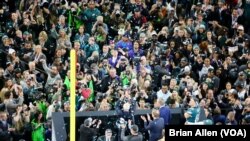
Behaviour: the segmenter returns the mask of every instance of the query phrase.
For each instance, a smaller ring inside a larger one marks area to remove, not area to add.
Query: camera
[[[71,11],[74,16],[75,14],[76,16],[77,12],[75,8],[71,8]]]
[[[29,11],[26,12],[27,16],[28,15],[32,13]]]
[[[63,0],[61,2],[62,5],[65,5],[67,3],[65,2],[67,1]]]
[[[40,8],[48,8],[49,7],[49,3],[46,1],[45,1],[41,3]]]
[[[124,118],[120,118],[120,119],[116,121],[116,125],[118,129],[120,129],[122,125],[126,125],[127,123],[127,122]]]
[[[133,62],[134,65],[137,66],[139,65],[140,61],[140,57],[134,57]]]
[[[116,81],[113,81],[111,85],[112,89],[117,90],[120,85],[118,81],[114,80]]]
[[[125,72],[126,75],[129,75],[130,73],[129,69],[128,71],[127,69]]]
[[[33,94],[33,99],[36,101],[38,101],[46,97],[46,94],[45,94],[41,92],[37,92],[39,93]]]
[[[121,58],[121,62],[126,62],[126,58]]]
[[[144,95],[143,94],[142,92],[138,92],[138,96],[140,97]]]
[[[115,13],[116,17],[120,17],[121,12],[119,11],[121,10],[117,10]]]
[[[158,37],[156,36],[152,36],[152,42],[155,43],[158,41]]]
[[[187,46],[190,42],[188,41],[190,40],[184,40],[183,43],[183,45]]]
[[[97,26],[103,26],[103,24],[102,23],[98,23]]]
[[[145,23],[144,27],[147,28],[149,27],[149,23]]]
[[[161,6],[159,5],[157,5],[156,9],[159,10],[161,9]]]

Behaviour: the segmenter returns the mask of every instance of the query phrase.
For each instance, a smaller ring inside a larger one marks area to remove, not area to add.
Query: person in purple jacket
[[[116,43],[115,48],[116,49],[122,48],[120,49],[125,50],[125,48],[128,52],[129,51],[133,49],[133,45],[131,41],[129,39],[130,36],[128,32],[126,32],[122,37],[122,39]]]
[[[111,53],[112,57],[108,59],[108,61],[111,67],[115,68],[119,60],[120,60],[120,56],[118,56],[118,52],[115,48],[114,50],[111,50]]]
[[[128,56],[130,60],[131,58],[131,60],[135,58],[133,57],[140,57],[144,55],[143,49],[142,51],[139,46],[139,42],[138,41],[134,41],[133,48],[133,49],[128,52]]]

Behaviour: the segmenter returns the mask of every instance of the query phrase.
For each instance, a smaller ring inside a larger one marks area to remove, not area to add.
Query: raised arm
[[[46,60],[42,59],[39,61],[42,62],[43,67],[47,74],[49,74],[53,71],[51,69],[47,67]]]

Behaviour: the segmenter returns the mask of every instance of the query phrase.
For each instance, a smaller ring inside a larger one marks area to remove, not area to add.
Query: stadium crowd
[[[76,59],[77,77],[76,112],[93,111],[104,111],[115,110],[120,117],[119,122],[129,125],[120,124],[120,131],[118,139],[112,136],[112,129],[107,129],[102,137],[91,126],[97,128],[106,121],[86,119],[79,130],[81,134],[81,141],[91,141],[93,136],[98,136],[97,141],[130,140],[143,140],[156,141],[162,139],[163,125],[170,124],[171,114],[169,109],[176,108],[182,108],[186,111],[183,116],[185,120],[184,124],[242,125],[250,123],[250,99],[249,95],[250,65],[250,54],[249,50],[250,36],[250,0],[88,0],[6,0],[0,2],[0,112],[0,137],[2,141],[17,141],[22,140],[31,141],[50,141],[52,132],[51,117],[53,112],[69,112],[70,78],[70,58],[69,53],[71,49],[76,49]],[[152,114],[145,116],[141,116],[145,129],[150,131],[149,139],[145,139],[132,119],[133,112],[142,109],[152,109]],[[206,115],[206,122],[199,121],[201,107]]]

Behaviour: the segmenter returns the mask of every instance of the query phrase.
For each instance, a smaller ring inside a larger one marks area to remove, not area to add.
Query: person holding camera
[[[3,102],[5,105],[7,111],[10,116],[12,116],[12,114],[16,111],[16,107],[18,107],[18,106],[23,104],[24,100],[22,87],[20,85],[16,85],[17,84],[13,85],[13,86],[10,91],[8,91],[4,94],[5,98]]]
[[[69,22],[68,21],[68,26],[72,28],[73,28],[72,31],[72,35],[75,35],[77,31],[83,23],[80,19],[80,17],[79,17],[82,12],[82,9],[79,8],[76,3],[72,2],[70,5],[70,7],[68,9],[67,14],[67,18]]]
[[[131,80],[135,78],[136,78],[136,76],[131,67],[132,66],[126,66],[126,68],[122,73],[121,71],[120,77],[122,81],[122,85],[125,86],[130,85]]]
[[[115,4],[114,7],[114,9],[112,13],[111,14],[110,21],[111,19],[110,25],[112,30],[114,30],[114,34],[116,32],[117,34],[119,27],[119,25],[125,22],[124,15],[125,17],[125,14],[121,9],[119,4]]]
[[[108,37],[107,32],[103,27],[104,26],[98,26],[95,32],[93,33],[97,43],[99,46],[103,46],[106,42],[107,40],[107,35]]]
[[[147,22],[147,18],[141,14],[141,9],[137,8],[135,10],[134,8],[133,14],[128,20],[131,24],[132,25],[133,25],[132,29],[133,28],[137,26],[140,27]]]
[[[92,118],[87,118],[89,119],[85,119],[83,124],[80,127],[80,131],[79,129],[80,134],[80,138],[79,141],[90,141],[94,140],[94,138],[97,134],[100,126],[102,122],[101,120],[97,120],[97,119],[92,120]]]
[[[88,42],[89,43],[84,46],[84,51],[86,55],[86,58],[92,57],[91,56],[95,50],[96,51],[99,53],[99,45],[96,43],[95,38],[96,37],[91,36],[93,37],[89,37]]]
[[[107,35],[108,33],[108,28],[107,24],[103,22],[103,16],[97,16],[95,24],[93,26],[91,32],[92,30],[92,34],[95,34],[96,32],[100,32],[101,29],[103,33]]]
[[[125,89],[125,93],[121,95],[120,99],[116,102],[115,109],[118,115],[119,116],[125,119],[126,120],[131,119],[129,120],[134,120],[134,116],[133,113],[135,112],[136,108],[136,101],[133,99],[132,98],[130,94],[130,90],[129,89]]]
[[[103,92],[103,93],[108,91],[109,88],[114,87],[118,87],[120,84],[120,80],[119,76],[118,76],[115,68],[111,68],[110,70],[109,68],[109,75],[103,78],[100,85],[101,92]]]

